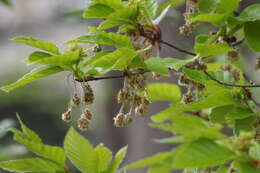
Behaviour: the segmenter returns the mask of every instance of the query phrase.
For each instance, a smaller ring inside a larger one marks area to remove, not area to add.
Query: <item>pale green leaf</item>
[[[160,4],[158,8],[157,13],[161,13],[163,10],[169,6],[172,8],[175,8],[181,6],[183,3],[184,5],[184,0],[169,0],[165,1],[165,2]]]
[[[4,170],[16,172],[29,172],[36,173],[34,172],[41,173],[53,173],[57,171],[63,171],[63,168],[51,161],[46,159],[38,158],[29,158],[31,159],[27,159],[8,161],[0,162],[0,168],[3,168]]]
[[[39,51],[36,51],[30,54],[28,59],[24,61],[27,63],[30,64],[35,61],[45,58],[53,56],[53,55],[43,52]]]
[[[64,71],[63,69],[59,67],[46,65],[47,66],[42,66],[34,69],[29,73],[25,75],[17,81],[15,83],[2,87],[1,86],[1,90],[8,92],[16,88],[20,87],[29,83],[35,80],[51,75],[59,72]]]
[[[241,20],[245,22],[251,21],[255,21],[260,20],[260,4],[256,3],[258,4],[254,4],[250,6],[249,6],[241,12],[240,17],[239,15],[239,20]]]
[[[123,161],[126,155],[127,149],[127,147],[124,147],[120,149],[115,156],[108,168],[104,173],[116,173],[116,172],[120,165]]]
[[[216,14],[218,13],[212,14],[203,13],[201,14],[193,14],[189,16],[189,18],[190,22],[194,23],[199,22],[205,22],[210,23],[214,25],[218,26],[222,24],[223,24],[223,19],[224,21],[225,15],[223,14]]]
[[[250,48],[256,52],[260,52],[260,42],[259,35],[260,25],[260,21],[255,21],[257,22],[249,22],[245,23],[244,28],[244,32],[246,40],[247,43]]]
[[[222,91],[217,91],[208,96],[200,98],[198,101],[193,102],[189,104],[177,104],[170,107],[159,113],[152,116],[152,120],[156,122],[159,122],[167,120],[172,119],[181,113],[188,111],[193,111],[205,109],[212,108],[220,106],[235,104],[236,102],[234,98],[232,93],[226,90],[220,90]],[[220,99],[221,101],[221,102],[219,101]]]
[[[230,161],[236,158],[236,154],[227,148],[219,145],[213,141],[208,139],[200,139],[195,141],[188,144],[185,144],[175,149],[176,151],[172,164],[173,168],[183,169],[184,168],[207,168],[216,166]]]
[[[141,5],[140,3],[140,9],[144,16],[146,16],[150,21],[154,21],[153,20],[156,16],[157,11],[158,7],[158,4],[156,0],[144,0],[140,1]]]
[[[216,11],[216,12],[220,14],[224,14],[229,15],[233,13],[233,11],[237,9],[239,5],[240,0],[219,0],[221,1],[217,4]]]
[[[172,171],[172,167],[170,165],[162,164],[161,165],[157,165],[152,167],[148,169],[147,173],[171,173]]]
[[[94,0],[92,1],[93,3],[102,4],[108,6],[116,10],[117,10],[123,7],[123,2],[120,0]]]
[[[171,153],[169,152],[162,152],[160,153],[159,153],[155,155],[144,159],[130,164],[125,167],[126,169],[131,170],[129,169],[143,168],[155,165],[156,164],[163,163],[165,159],[167,159],[170,155],[171,157]]]
[[[260,144],[256,143],[258,142],[253,141],[252,144],[252,145],[249,149],[249,156],[254,159],[256,160],[260,160]]]
[[[222,54],[229,52],[234,50],[226,43],[207,44],[199,44],[199,43],[195,45],[195,49],[196,53],[200,54],[200,56],[219,55]]]
[[[88,173],[89,168],[90,166],[87,160],[91,155],[91,152],[94,150],[93,147],[88,140],[87,140],[82,136],[75,130],[72,128],[71,127],[65,138],[64,144],[64,148],[67,156],[71,161],[80,171],[84,173]]]
[[[99,173],[103,172],[104,171],[108,168],[108,166],[110,163],[112,156],[111,151],[102,145],[98,145],[90,154],[88,158],[87,157],[86,162],[88,165],[88,172]]]
[[[192,62],[200,57],[201,56],[196,56],[194,57],[189,59],[183,60],[172,58],[167,58],[165,59],[165,63],[167,63],[167,66],[170,68],[172,68],[177,71],[179,70],[185,65],[191,62]]]
[[[148,96],[150,100],[157,101],[166,101],[164,100],[170,101],[174,101],[176,102],[180,100],[181,98],[181,93],[180,88],[176,85],[164,83],[157,83],[159,84],[154,84],[148,85],[147,90]]]
[[[13,39],[12,40],[12,41],[28,45],[34,47],[50,52],[55,54],[59,54],[59,50],[55,44],[50,42],[46,42],[38,39],[37,38],[29,37],[17,37]]]
[[[213,10],[215,9],[217,2],[217,0],[200,0],[199,3],[198,8],[199,6],[199,11],[202,13],[209,13]]]
[[[80,52],[76,51],[74,52],[68,53],[54,56],[43,58],[40,59],[35,61],[32,61],[31,64],[44,64],[56,66],[62,66],[71,65],[73,64],[80,58],[79,53]]]
[[[164,76],[168,76],[169,74],[168,65],[163,59],[159,58],[149,58],[149,59],[145,61],[145,62],[147,69],[151,71],[159,74]]]
[[[104,18],[108,16],[115,11],[114,9],[109,7],[109,6],[101,4],[92,4],[84,11],[83,16],[85,18]]]

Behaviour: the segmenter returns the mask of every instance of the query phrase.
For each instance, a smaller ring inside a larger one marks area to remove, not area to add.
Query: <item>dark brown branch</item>
[[[244,85],[232,84],[223,82],[218,80],[218,79],[215,78],[206,71],[203,72],[209,77],[209,78],[217,83],[221,84],[222,85],[228,86],[235,87],[247,88],[260,87],[260,85],[253,85],[255,84],[251,85],[252,84]]]
[[[189,55],[196,56],[196,54],[192,52],[182,49],[174,45],[162,40],[157,41],[168,46],[178,51]]]
[[[95,81],[99,80],[112,79],[124,78],[125,77],[134,75],[143,74],[148,72],[150,71],[145,70],[141,70],[141,71],[130,73],[128,73],[124,72],[123,74],[119,75],[108,76],[100,77],[86,76],[82,79],[80,79],[76,78],[75,80],[79,82],[84,82]]]

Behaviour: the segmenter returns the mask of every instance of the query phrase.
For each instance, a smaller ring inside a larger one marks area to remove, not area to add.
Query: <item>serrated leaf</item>
[[[82,70],[83,69],[89,65],[90,64],[96,61],[100,58],[104,56],[110,54],[108,53],[112,53],[112,51],[106,51],[102,52],[99,52],[95,54],[96,55],[90,57],[86,57],[81,61],[80,62],[79,66]]]
[[[217,139],[225,137],[224,135],[220,133],[218,128],[213,126],[213,125],[200,118],[193,116],[177,116],[173,118],[174,124],[172,130],[177,134],[179,134],[190,139],[202,138]]]
[[[177,71],[179,70],[185,65],[191,62],[192,62],[200,57],[201,56],[195,56],[195,57],[185,60],[176,59],[172,58],[167,58],[165,59],[165,63],[167,63],[167,66],[170,68],[172,68]]]
[[[199,56],[219,55],[222,54],[229,52],[234,50],[226,43],[207,44],[199,44],[199,43],[195,45],[195,52],[199,54],[201,55]]]
[[[93,3],[102,4],[108,6],[115,9],[116,10],[117,10],[122,7],[123,7],[123,2],[120,0],[94,0],[92,1]]]
[[[10,41],[14,41],[15,42],[24,44],[34,47],[50,52],[55,54],[59,54],[59,50],[55,44],[50,42],[46,42],[38,39],[37,38],[29,37],[17,37],[13,39]]]
[[[64,165],[66,160],[66,156],[64,151],[62,148],[54,146],[47,145],[43,144],[39,136],[33,131],[27,127],[25,125],[18,116],[18,119],[22,129],[22,132],[18,130],[14,129],[11,129],[11,130],[14,134],[14,140],[25,146],[28,149],[37,155],[43,157],[52,161],[56,162],[57,164]]]
[[[229,120],[235,120],[247,118],[251,116],[254,116],[255,114],[253,111],[246,107],[233,105],[228,105],[226,106],[218,107],[213,109],[210,115],[212,122],[219,123],[225,122]]]
[[[150,21],[154,21],[153,20],[156,16],[157,11],[158,7],[158,4],[156,0],[145,0],[141,1],[140,7],[141,11],[145,17],[146,16]]]
[[[172,119],[177,115],[178,115],[181,113],[188,111],[193,111],[205,109],[212,108],[220,106],[235,104],[236,102],[234,98],[233,99],[233,95],[230,91],[224,90],[220,90],[222,91],[217,91],[208,96],[201,98],[198,100],[189,104],[183,105],[185,104],[177,104],[170,107],[159,113],[152,116],[152,120],[156,122],[159,122],[167,120]],[[219,101],[220,99],[221,101],[221,102]]]
[[[250,48],[256,52],[260,52],[260,40],[257,38],[259,38],[260,22],[260,21],[255,21],[257,22],[249,22],[245,23],[244,28],[244,32],[246,40],[247,43]]]
[[[171,6],[170,5],[166,7],[154,21],[153,19],[153,23],[157,25],[165,18]]]
[[[213,167],[218,165],[223,164],[236,158],[236,154],[227,148],[219,145],[213,141],[208,139],[200,139],[195,141],[188,144],[185,144],[175,149],[176,151],[172,164],[173,168],[183,169],[184,168],[206,168]]]
[[[87,140],[82,136],[75,130],[72,128],[71,127],[65,138],[64,145],[64,147],[66,154],[71,161],[80,171],[84,173],[88,173],[88,171],[90,166],[87,160],[89,157],[91,152],[94,150],[93,147],[88,140]]]
[[[249,6],[242,11],[238,19],[245,22],[254,21],[260,20],[260,4],[254,4],[250,6]]]
[[[76,51],[74,52],[68,53],[54,56],[43,58],[40,59],[35,61],[32,61],[31,64],[44,64],[56,66],[62,66],[71,65],[73,64],[80,58],[79,53],[80,52]]]
[[[114,10],[114,9],[109,7],[109,6],[101,4],[92,4],[84,11],[83,16],[85,18],[104,18],[108,16],[115,11]]]
[[[155,155],[144,159],[130,164],[125,167],[127,170],[139,168],[143,168],[152,166],[156,164],[163,163],[164,160],[171,156],[171,153],[169,152],[163,152],[159,153]]]
[[[195,14],[189,15],[189,20],[191,23],[204,22],[210,23],[214,25],[218,26],[222,24],[223,24],[223,19],[224,21],[225,15],[223,14],[216,14],[218,13],[212,14],[203,13],[201,14]]]
[[[176,102],[180,100],[181,98],[181,93],[180,88],[176,85],[164,83],[160,83],[156,84],[152,84],[148,85],[147,89],[148,97],[150,100],[157,101],[166,101],[164,100],[170,101],[174,101]]]
[[[30,54],[28,59],[24,61],[29,64],[30,64],[35,61],[45,58],[53,56],[52,54],[51,56],[51,54],[39,51],[36,51]]]
[[[151,71],[159,74],[164,76],[168,76],[169,74],[168,65],[163,59],[159,58],[149,58],[149,59],[145,61],[145,62],[147,69]]]
[[[115,156],[115,157],[112,161],[108,168],[104,173],[116,173],[116,172],[120,165],[123,161],[126,155],[127,149],[127,147],[124,147],[120,149]]]
[[[111,151],[102,145],[98,145],[90,154],[86,161],[87,162],[89,166],[88,167],[88,172],[99,173],[105,171],[110,163],[112,156]]]
[[[94,32],[95,32],[94,34],[83,36],[80,37],[75,40],[69,42],[91,43],[104,45],[108,45],[118,47],[132,47],[132,43],[128,37],[124,35],[113,33],[111,33],[100,31],[95,30]]]
[[[24,159],[20,160],[8,161],[0,162],[0,168],[2,168],[9,171],[18,172],[31,172],[48,173],[52,173],[58,171],[63,171],[63,168],[51,161],[46,159],[38,158],[32,158],[28,159]]]
[[[99,68],[102,73],[105,73],[112,70],[120,70],[124,69],[127,65],[129,65],[135,56],[137,56],[137,52],[132,49],[127,48],[123,47],[125,48],[120,48],[115,51],[97,59],[97,60],[92,62],[90,65],[91,66],[95,68]]]
[[[65,70],[59,67],[46,65],[34,69],[29,73],[25,75],[17,81],[16,82],[6,86],[2,87],[1,86],[1,90],[8,92],[16,88],[20,87],[38,79],[54,74]]]

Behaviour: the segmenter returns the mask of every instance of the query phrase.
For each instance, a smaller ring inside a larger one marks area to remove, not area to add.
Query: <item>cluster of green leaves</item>
[[[62,173],[66,173],[70,172],[69,168],[66,163],[67,158],[72,162],[75,167],[79,169],[83,173],[116,173],[126,154],[127,147],[122,148],[113,158],[111,151],[102,144],[95,147],[92,146],[91,143],[82,136],[75,130],[72,128],[69,130],[65,138],[64,147],[60,147],[48,145],[43,143],[41,139],[35,132],[30,129],[23,123],[19,117],[18,118],[21,126],[21,130],[13,128],[7,129],[14,133],[14,140],[18,142],[24,146],[36,156],[29,158],[16,160],[0,162],[0,168],[10,171],[19,172],[28,172],[51,173],[58,172]]]

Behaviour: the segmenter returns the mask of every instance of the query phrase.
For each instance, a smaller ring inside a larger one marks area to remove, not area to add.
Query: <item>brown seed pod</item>
[[[227,60],[231,62],[235,62],[239,59],[238,52],[236,51],[230,51],[232,52],[228,52],[227,56],[228,54]]]
[[[225,64],[225,65],[220,67],[221,70],[226,71],[231,71],[232,70],[232,66],[229,64]]]
[[[84,83],[83,85],[84,99],[85,104],[88,105],[92,104],[94,101],[94,94],[92,89],[88,83]]]
[[[114,124],[115,126],[120,128],[125,126],[126,124],[127,126],[127,118],[125,114],[121,113],[120,113],[115,117],[114,118]]]
[[[256,66],[256,70],[259,70],[260,68],[260,57],[257,58]]]
[[[62,115],[62,120],[66,122],[70,122],[72,118],[71,113],[71,111],[73,110],[69,109],[64,113]]]
[[[77,124],[78,124],[78,128],[82,131],[85,131],[89,129],[90,125],[90,121],[88,119],[81,117],[82,118],[78,119]]]
[[[231,73],[237,83],[240,79],[240,74],[238,70],[234,69],[231,71]]]
[[[187,93],[182,96],[182,98],[181,103],[186,104],[188,104],[194,101],[194,97],[192,93],[190,92]]]
[[[79,95],[75,94],[70,102],[70,106],[73,107],[79,106],[81,101],[81,99],[77,96]]]
[[[132,97],[132,95],[128,92],[130,91],[120,90],[117,95],[117,102],[120,104],[126,103],[130,101],[131,101]]]
[[[86,108],[81,116],[81,118],[84,118],[90,120],[92,119],[92,115],[91,111],[87,108]]]

